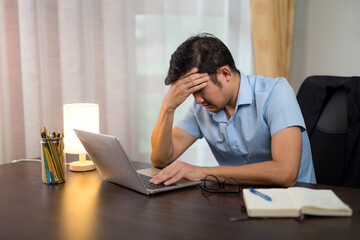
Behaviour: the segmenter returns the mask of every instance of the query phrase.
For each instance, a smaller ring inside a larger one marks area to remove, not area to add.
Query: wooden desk
[[[353,209],[353,218],[336,218],[306,217],[304,223],[291,219],[252,220],[237,222],[230,222],[229,218],[244,215],[239,208],[243,203],[242,198],[235,195],[215,194],[207,198],[203,196],[200,189],[196,187],[147,196],[141,194],[102,180],[96,171],[81,173],[68,172],[66,183],[59,185],[47,185],[42,183],[41,178],[40,162],[20,162],[0,166],[0,239],[84,239],[88,240],[95,239],[360,239],[360,189],[303,184],[297,186],[333,189],[336,194]],[[136,167],[141,168],[149,165],[138,163]]]

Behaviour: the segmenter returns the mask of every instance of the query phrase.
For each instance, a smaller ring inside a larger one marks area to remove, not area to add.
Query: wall
[[[306,76],[317,75],[360,76],[360,0],[296,0],[295,13],[292,55],[290,70],[289,80],[296,93]]]

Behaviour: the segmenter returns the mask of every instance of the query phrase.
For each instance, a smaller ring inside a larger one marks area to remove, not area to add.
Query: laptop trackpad
[[[145,168],[147,169],[143,169],[137,170],[137,174],[138,173],[148,176],[152,177],[159,173],[161,170],[162,169],[154,168]]]

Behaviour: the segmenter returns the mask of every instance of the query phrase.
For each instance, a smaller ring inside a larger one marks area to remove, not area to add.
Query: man
[[[165,82],[170,88],[163,100],[159,117],[151,137],[152,149],[151,161],[155,167],[164,168],[161,172],[149,181],[155,184],[164,183],[165,185],[172,184],[184,178],[194,181],[201,181],[208,175],[216,175],[220,181],[228,177],[234,177],[241,184],[293,186],[296,181],[316,183],[309,141],[302,116],[293,90],[284,78],[267,78],[260,76],[246,76],[237,69],[231,54],[227,47],[217,38],[209,34],[201,34],[195,37],[191,37],[181,44],[171,57],[169,70]],[[199,167],[175,160],[198,139],[203,137],[206,139],[219,165],[215,167]],[[176,127],[172,129],[175,109],[192,93],[195,101],[185,117]]]

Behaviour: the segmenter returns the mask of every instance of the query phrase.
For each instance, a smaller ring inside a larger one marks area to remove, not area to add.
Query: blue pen
[[[264,194],[263,194],[256,190],[252,188],[248,189],[250,190],[250,192],[268,201],[272,201],[272,199],[268,196]]]

